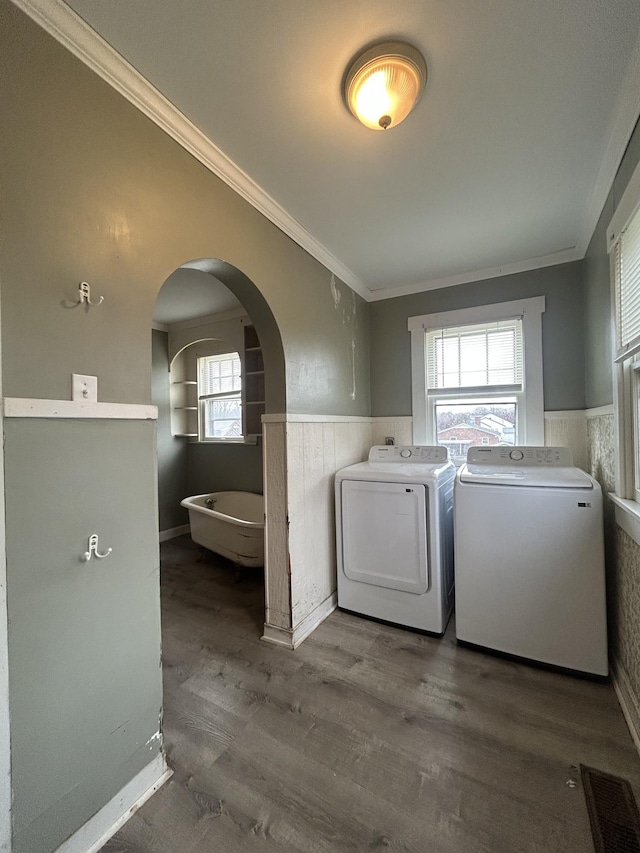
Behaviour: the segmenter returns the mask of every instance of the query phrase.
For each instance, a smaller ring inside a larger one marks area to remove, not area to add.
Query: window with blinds
[[[241,361],[237,352],[198,358],[198,391],[200,411],[200,440],[213,439],[241,439],[243,435],[242,422],[242,376]]]
[[[469,325],[426,331],[427,390],[431,391],[442,389],[465,389],[508,386],[515,391],[521,390],[523,379],[523,345],[522,322],[519,317],[480,325]]]
[[[616,313],[617,355],[619,359],[628,357],[640,351],[640,207],[621,234],[614,248],[614,293]]]

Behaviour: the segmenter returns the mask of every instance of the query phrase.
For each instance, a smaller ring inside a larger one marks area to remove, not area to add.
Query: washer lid
[[[559,467],[553,466],[545,467],[523,466],[519,467],[506,465],[466,464],[461,467],[459,474],[460,482],[488,485],[517,486],[582,489],[589,490],[593,488],[593,483],[588,474],[575,467]]]

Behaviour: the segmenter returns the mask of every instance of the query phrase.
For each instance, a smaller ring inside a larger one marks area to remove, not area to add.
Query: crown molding
[[[421,282],[396,288],[390,287],[371,291],[369,301],[378,301],[403,296],[464,284],[530,271],[546,267],[581,260],[585,255],[574,247],[540,257],[495,267],[472,271],[463,274]]]
[[[638,37],[623,83],[614,104],[607,143],[602,161],[594,182],[587,206],[583,225],[580,231],[581,236],[577,247],[583,256],[585,255],[612,186],[626,149],[640,114],[640,37]]]
[[[195,125],[62,0],[11,0],[14,4],[125,98],[207,168],[325,267],[368,302],[377,301],[529,271],[582,259],[586,252],[640,111],[640,38],[637,43],[613,111],[609,135],[604,157],[595,179],[576,246],[541,257],[398,287],[388,287],[372,290],[241,169]]]
[[[240,168],[198,128],[75,12],[62,0],[11,0],[15,5],[163,130],[208,169],[249,203],[308,253],[365,299],[369,299],[370,290],[362,281]]]

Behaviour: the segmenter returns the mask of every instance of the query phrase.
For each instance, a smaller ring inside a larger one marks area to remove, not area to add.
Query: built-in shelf
[[[171,368],[170,399],[171,419],[171,435],[190,438],[198,437],[197,398],[197,380],[183,377],[189,376],[186,357],[181,352],[174,361]]]
[[[244,380],[243,384],[244,418],[244,431],[245,437],[257,437],[262,435],[261,415],[265,413],[265,378],[263,357],[259,339],[253,326],[245,326],[244,331]]]

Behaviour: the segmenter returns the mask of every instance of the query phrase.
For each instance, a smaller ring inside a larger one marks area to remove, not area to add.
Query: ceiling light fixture
[[[355,58],[346,75],[344,89],[345,100],[351,111],[366,127],[376,130],[385,130],[398,124],[406,118],[416,105],[426,84],[427,74],[426,62],[417,49],[403,42],[384,42],[367,49]]]

